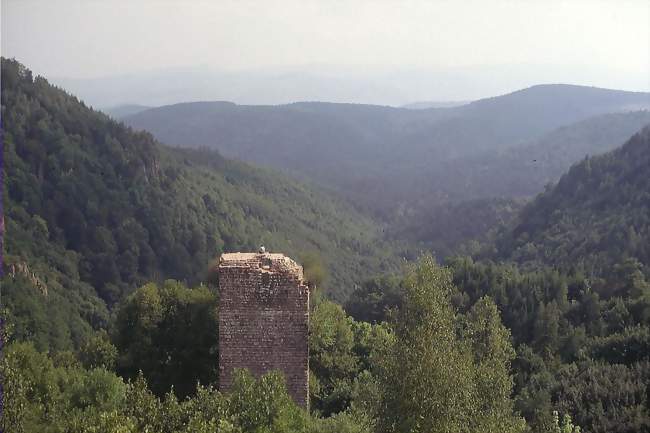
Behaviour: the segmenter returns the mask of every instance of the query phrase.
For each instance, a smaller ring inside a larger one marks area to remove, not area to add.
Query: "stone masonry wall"
[[[284,373],[289,394],[302,407],[308,407],[308,347],[309,291],[303,280],[302,267],[282,254],[260,253],[234,253],[221,255],[219,266],[219,352],[220,390],[228,390],[232,384],[232,373],[234,368],[247,368],[257,377],[271,370],[279,370]]]

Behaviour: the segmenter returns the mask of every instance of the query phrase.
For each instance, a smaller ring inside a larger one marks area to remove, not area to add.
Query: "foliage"
[[[232,389],[228,394],[222,394],[210,387],[199,386],[195,397],[180,401],[171,393],[159,399],[151,393],[144,378],[140,375],[133,381],[125,383],[121,378],[103,368],[85,369],[78,366],[56,366],[48,356],[35,350],[31,343],[13,343],[7,347],[0,368],[6,394],[4,410],[0,425],[3,431],[23,433],[49,432],[118,433],[154,432],[167,433],[205,433],[217,431],[227,433],[273,433],[308,432],[311,428],[311,420],[305,412],[296,406],[286,392],[282,375],[272,372],[257,380],[244,371],[237,373]]]
[[[31,343],[13,343],[5,348],[1,366],[5,396],[2,421],[2,430],[14,432],[52,432],[65,431],[66,426],[74,427],[75,431],[93,431],[101,425],[109,432],[133,431],[119,419],[111,411],[122,404],[124,400],[125,385],[119,377],[101,368],[87,370],[74,366],[58,366],[46,355],[35,350]]]
[[[326,268],[320,256],[317,252],[310,252],[301,254],[300,258],[300,262],[302,265],[305,279],[313,289],[324,286],[328,277]]]
[[[370,421],[364,418],[364,414],[359,414],[347,412],[343,412],[326,418],[318,419],[314,419],[311,430],[312,433],[371,433]]]
[[[109,370],[114,370],[116,365],[118,354],[117,348],[110,342],[108,334],[104,331],[102,331],[97,333],[84,342],[81,346],[78,357],[84,367],[90,369],[100,367]]]
[[[353,322],[348,317],[340,306],[329,301],[324,301],[314,307],[310,320],[310,333],[309,338],[310,364],[312,404],[315,409],[321,411],[326,415],[340,411],[349,405],[352,389],[352,382],[360,369],[358,356],[354,351],[354,343]]]
[[[398,219],[391,224],[389,234],[393,239],[406,239],[419,246],[425,251],[431,251],[438,257],[444,257],[466,251],[467,254],[474,254],[477,247],[483,244],[489,245],[499,230],[511,224],[525,203],[520,199],[491,198],[491,197],[458,201],[444,200],[433,198],[419,202],[408,216]]]
[[[401,279],[399,275],[385,275],[364,281],[351,295],[346,305],[346,309],[356,320],[374,323],[385,321],[390,310],[400,306],[402,298]]]
[[[572,417],[585,431],[606,432],[641,431],[650,424],[650,412],[643,406],[650,396],[644,387],[647,364],[649,360],[647,301],[635,287],[643,287],[647,281],[638,274],[636,265],[618,269],[616,278],[599,283],[601,294],[595,292],[592,282],[579,272],[568,274],[545,266],[529,272],[511,264],[496,264],[488,262],[475,262],[466,256],[447,259],[454,285],[450,297],[452,303],[469,318],[479,306],[490,311],[483,303],[485,295],[496,302],[505,327],[510,330],[517,354],[513,362],[515,408],[524,416],[534,431],[548,431],[552,423],[552,411],[558,409]],[[407,290],[405,282],[394,277],[396,282],[379,284],[377,279],[359,288],[353,296],[356,317],[369,317],[378,310],[396,308],[403,304]],[[494,377],[489,384],[500,383]],[[478,341],[489,341],[487,335]],[[621,289],[612,290],[608,284]],[[502,376],[506,389],[508,381]],[[493,388],[490,393],[499,393]],[[390,319],[391,315],[380,316]]]
[[[431,257],[425,257],[406,274],[404,299],[395,323],[395,342],[386,353],[384,365],[380,367],[380,378],[384,392],[379,412],[378,431],[387,432],[506,432],[524,431],[524,422],[513,413],[510,392],[512,385],[508,372],[508,365],[513,355],[507,332],[499,322],[497,308],[486,299],[477,304],[468,317],[465,330],[459,336],[458,329],[463,322],[456,314],[451,302],[451,295],[454,290],[449,270],[437,266]]]
[[[650,381],[650,362],[644,361],[630,365],[612,364],[590,361],[586,361],[562,368],[555,393],[558,408],[565,413],[572,413],[574,421],[586,430],[597,433],[616,432],[647,431],[650,427],[649,405],[650,399],[647,385]]]
[[[399,252],[407,260],[417,256],[421,247],[445,254],[469,238],[479,239],[463,249],[476,257],[450,257],[442,269],[428,256],[402,274],[374,278],[356,286],[366,276],[395,269],[396,248],[381,241],[380,226],[326,192],[292,181],[280,175],[225,159],[212,151],[172,149],[159,144],[147,133],[134,131],[89,108],[13,60],[2,59],[2,104],[7,238],[2,289],[15,340],[3,348],[0,370],[6,399],[0,428],[11,432],[335,432],[507,432],[524,430],[523,415],[533,433],[574,433],[624,433],[650,430],[650,232],[649,207],[650,127],[643,130],[615,152],[582,161],[521,211],[512,228],[508,227],[521,202],[494,197],[496,189],[517,196],[554,177],[578,152],[608,149],[626,129],[647,121],[648,112],[611,115],[563,128],[528,144],[515,143],[531,131],[548,131],[557,113],[503,131],[486,121],[493,113],[521,106],[536,89],[470,105],[458,111],[420,113],[406,119],[396,109],[302,104],[277,109],[306,121],[295,128],[305,134],[323,124],[340,126],[329,136],[333,141],[309,148],[309,156],[324,164],[296,166],[317,178],[336,179],[334,186],[360,196],[393,225],[387,235],[420,242]],[[319,295],[313,297],[309,338],[311,416],[295,406],[286,392],[281,374],[274,372],[257,379],[241,370],[229,394],[217,392],[217,281],[205,265],[223,250],[256,249],[261,244],[301,258],[308,281],[341,300],[354,289],[345,309]],[[437,130],[442,144],[433,157],[420,159],[426,135],[410,135],[412,148],[400,147],[401,159],[384,161],[381,174],[373,171],[386,155],[380,152],[362,168],[350,147],[336,146],[363,131],[368,118],[383,119],[361,144],[377,146],[373,134],[391,143],[398,131]],[[477,133],[483,133],[485,150],[502,149],[495,155],[467,156]],[[615,95],[595,89],[589,98],[614,106],[631,95]],[[418,165],[406,164],[420,182],[401,183],[400,163],[417,160]],[[264,148],[282,158],[296,146],[275,141]],[[349,165],[334,166],[325,156],[348,151]],[[367,179],[398,179],[393,186]],[[251,143],[259,142],[259,131],[251,128]],[[540,162],[540,171],[524,160],[531,157]],[[275,132],[276,117],[263,126]]]
[[[560,417],[558,411],[553,411],[551,424],[548,426],[547,431],[550,433],[579,433],[583,430],[578,426],[574,425],[570,415],[566,414],[565,413],[560,422]]]
[[[314,307],[310,317],[309,349],[310,353],[310,385],[311,411],[326,416],[346,411],[356,404],[366,406],[359,416],[365,416],[370,409],[367,401],[373,393],[373,380],[372,371],[377,361],[378,353],[387,345],[391,338],[390,332],[385,324],[372,324],[355,320],[346,314],[342,307],[328,300],[321,300]]]
[[[119,353],[117,371],[126,378],[135,378],[141,370],[155,395],[161,396],[173,389],[176,395],[182,398],[193,393],[198,382],[204,385],[216,383],[218,372],[218,333],[217,300],[216,295],[204,287],[189,289],[176,281],[168,280],[160,287],[152,282],[138,289],[121,303],[117,311],[113,339]]]

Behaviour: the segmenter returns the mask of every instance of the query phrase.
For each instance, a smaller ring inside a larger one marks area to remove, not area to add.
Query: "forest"
[[[148,282],[174,278],[194,285],[204,279],[209,263],[223,251],[256,250],[262,245],[326,267],[332,297],[342,299],[353,289],[352,275],[365,275],[397,269],[397,256],[414,253],[382,240],[380,226],[331,194],[296,183],[281,175],[222,158],[217,152],[208,150],[179,150],[158,145],[150,134],[133,131],[92,110],[40,77],[32,78],[29,70],[13,60],[2,60],[5,180],[5,272],[15,276],[3,293],[6,304],[17,314],[17,334],[33,333],[39,348],[67,348],[79,343],[88,330],[107,324],[109,308],[138,286]],[[33,294],[47,290],[48,302]],[[40,284],[33,284],[35,274]]]
[[[9,432],[432,432],[628,433],[650,431],[650,126],[647,112],[598,115],[556,131],[554,118],[537,119],[540,138],[520,145],[531,150],[577,142],[576,148],[554,157],[551,169],[530,181],[519,193],[468,196],[441,202],[422,194],[396,217],[355,205],[332,189],[224,157],[213,148],[175,148],[91,108],[13,59],[2,59],[2,130],[5,173],[2,302],[3,355],[0,364],[4,396],[1,430]],[[257,250],[261,244],[299,259],[311,284],[309,412],[296,406],[287,394],[281,373],[271,372],[258,379],[242,369],[229,393],[218,392],[218,287],[208,273],[210,263],[224,251]],[[503,108],[504,101],[489,100],[461,110],[474,128],[485,124],[481,106]],[[505,159],[494,156],[495,173],[521,164],[521,154],[507,147]],[[315,106],[292,107],[308,118],[316,111],[332,110],[329,120],[346,115],[331,106]],[[463,117],[443,119],[443,131],[456,130]],[[610,131],[611,142],[590,136],[596,127]],[[611,105],[638,95],[605,95]],[[509,131],[512,141],[520,139],[522,125]],[[584,149],[610,152],[584,158]],[[487,137],[485,146],[504,137],[496,133]],[[505,102],[514,104],[526,95],[516,94]],[[430,120],[407,119],[431,128]],[[530,199],[535,184],[543,192]]]

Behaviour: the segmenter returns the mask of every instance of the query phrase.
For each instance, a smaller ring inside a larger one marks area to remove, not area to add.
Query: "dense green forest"
[[[343,299],[365,276],[395,268],[397,250],[382,243],[380,226],[329,194],[297,183],[278,174],[225,159],[212,150],[176,150],[160,145],[147,133],[134,131],[89,108],[40,77],[33,77],[30,71],[14,60],[2,60],[2,106],[5,172],[5,277],[3,281],[3,300],[15,318],[17,335],[33,337],[39,348],[65,348],[78,343],[92,329],[106,326],[110,307],[141,284],[172,278],[194,285],[205,279],[209,263],[223,251],[256,250],[261,244],[328,270],[325,281],[319,281],[333,298]]]
[[[528,422],[533,431],[550,431],[548,425],[553,422],[550,414],[555,410],[568,415],[587,432],[640,432],[650,428],[650,391],[647,387],[650,377],[650,282],[632,263],[611,275],[603,289],[596,289],[583,272],[565,273],[550,267],[539,267],[535,270],[523,271],[513,264],[496,264],[492,262],[476,262],[467,256],[447,259],[446,264],[452,276],[454,287],[451,300],[461,315],[471,309],[485,296],[494,301],[500,310],[503,323],[510,332],[516,354],[512,362],[514,377],[514,407]],[[392,311],[403,309],[403,280],[399,275],[374,279],[365,283],[353,295],[345,308],[358,320],[379,323],[391,319]]]
[[[361,322],[350,319],[339,305],[319,297],[314,301],[309,335],[311,412],[299,409],[287,395],[282,376],[272,372],[258,379],[241,370],[228,394],[216,391],[216,295],[210,287],[190,289],[175,281],[142,286],[118,305],[108,333],[99,332],[88,339],[75,351],[37,352],[32,342],[14,341],[5,348],[0,367],[7,397],[1,424],[4,431],[19,432],[278,432],[430,432],[457,431],[524,432],[525,420],[515,412],[511,393],[514,383],[508,369],[514,357],[508,331],[501,323],[496,305],[484,297],[464,314],[457,313],[452,304],[454,288],[449,271],[439,267],[430,256],[405,270],[400,314],[390,324]],[[439,372],[440,361],[451,361],[449,371]],[[413,387],[424,377],[427,383]]]
[[[556,186],[547,190],[524,208],[513,228],[504,232],[498,240],[499,257],[509,259],[532,266],[543,264],[551,265],[566,269],[579,268],[590,278],[606,277],[626,263],[634,263],[644,275],[649,275],[650,250],[650,128],[646,127],[630,139],[621,147],[604,155],[588,158],[575,165],[561,178]]]
[[[504,324],[512,333],[512,341],[517,353],[513,362],[515,407],[535,429],[549,422],[548,415],[554,408],[570,415],[587,432],[638,432],[650,429],[650,311],[649,232],[650,126],[631,137],[622,147],[604,155],[588,158],[575,165],[555,186],[551,186],[523,209],[510,225],[494,235],[496,239],[473,247],[479,262],[467,257],[452,257],[445,260],[458,290],[453,296],[454,304],[462,313],[484,296],[489,296],[499,307]],[[367,281],[350,298],[346,309],[358,320],[381,322],[388,318],[387,313],[402,305],[402,284],[399,277],[384,277]]]
[[[161,145],[147,132],[137,132],[88,107],[13,60],[2,60],[2,104],[5,174],[4,198],[6,231],[2,286],[3,354],[0,365],[5,400],[0,429],[12,432],[347,432],[351,433],[422,432],[632,433],[650,430],[650,219],[650,126],[611,153],[585,159],[528,204],[507,198],[481,199],[437,208],[439,227],[426,222],[388,231],[330,193],[289,180],[282,175],[225,159],[214,151],[177,149]],[[218,392],[218,289],[207,273],[208,264],[220,251],[256,249],[260,244],[299,257],[318,289],[313,291],[310,319],[310,410],[299,409],[286,394],[282,375],[272,372],[258,379],[241,370],[230,393]],[[605,116],[601,125],[625,125],[612,135],[644,119],[645,112]],[[433,257],[399,245],[408,237],[437,252],[441,265]],[[466,256],[444,256],[459,239],[476,239],[465,246]]]
[[[489,290],[502,308],[504,323],[512,330],[515,343],[521,341],[522,361],[519,381],[521,401],[534,402],[536,393],[543,392],[561,408],[570,410],[578,424],[593,432],[642,431],[650,429],[650,299],[650,182],[650,127],[645,127],[619,148],[607,154],[585,159],[571,168],[554,187],[548,189],[523,209],[516,222],[497,237],[496,250],[488,253],[493,257],[515,261],[530,275],[540,275],[540,268],[549,276],[528,282],[530,289],[513,291],[512,286],[497,283]],[[457,283],[462,287],[467,285],[462,281],[473,280],[473,287],[481,287],[476,278],[464,272]],[[502,271],[487,278],[499,282]]]
[[[499,230],[509,226],[514,220],[525,203],[525,199],[519,198],[495,198],[472,199],[459,201],[433,200],[422,202],[409,212],[391,221],[386,230],[387,236],[395,241],[406,240],[409,244],[418,246],[423,250],[433,252],[437,257],[442,258],[455,254],[472,254],[479,250],[481,243],[488,243],[495,238]]]

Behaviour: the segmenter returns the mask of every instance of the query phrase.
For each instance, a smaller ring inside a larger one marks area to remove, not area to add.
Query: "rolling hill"
[[[410,207],[413,201],[422,198],[420,194],[430,173],[436,173],[450,161],[492,152],[500,152],[527,144],[558,128],[608,113],[639,110],[650,107],[650,94],[565,85],[540,85],[501,96],[476,101],[457,107],[414,110],[370,105],[304,102],[277,106],[247,106],[224,102],[203,102],[179,104],[146,110],[123,119],[129,125],[152,132],[162,142],[179,146],[216,148],[226,156],[283,170],[287,173],[334,189],[366,208],[376,211],[383,216],[393,215],[400,206]]]
[[[610,113],[592,117],[554,130],[539,137],[516,146],[499,151],[487,151],[449,161],[438,169],[427,174],[422,181],[423,189],[429,187],[429,192],[423,192],[424,201],[431,201],[449,198],[475,199],[512,197],[516,198],[531,197],[542,191],[547,184],[554,183],[575,163],[587,156],[594,156],[614,149],[620,146],[631,136],[650,122],[650,110],[615,113]]]

